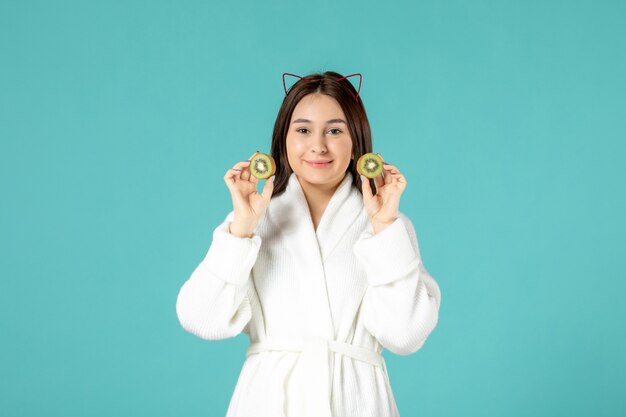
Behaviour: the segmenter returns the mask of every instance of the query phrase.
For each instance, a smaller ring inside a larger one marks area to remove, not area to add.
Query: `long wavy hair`
[[[371,131],[366,112],[360,97],[351,82],[347,79],[339,80],[344,76],[332,71],[322,73],[315,73],[302,77],[291,87],[286,95],[278,112],[274,127],[271,148],[271,153],[276,163],[276,168],[272,198],[282,194],[285,190],[290,176],[293,172],[288,161],[286,143],[287,134],[294,109],[301,99],[310,94],[317,93],[324,94],[336,99],[347,119],[348,128],[352,141],[352,158],[346,171],[352,173],[353,183],[362,194],[360,176],[356,169],[356,161],[364,154],[372,151]]]

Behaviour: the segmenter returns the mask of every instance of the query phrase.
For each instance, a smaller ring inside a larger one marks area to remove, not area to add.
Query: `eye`
[[[308,131],[308,129],[304,128],[298,128],[297,127],[296,132],[301,133],[307,133],[302,131]]]
[[[334,135],[340,134],[342,132],[341,130],[337,128],[333,128],[333,129],[328,130]],[[336,132],[337,133],[332,133],[332,132]]]

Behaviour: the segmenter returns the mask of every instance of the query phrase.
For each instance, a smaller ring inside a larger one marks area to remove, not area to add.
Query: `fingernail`
[[[360,175],[361,182],[364,182],[366,177],[362,175]]]
[[[272,176],[271,179],[272,182],[274,182],[275,178],[275,176]]]

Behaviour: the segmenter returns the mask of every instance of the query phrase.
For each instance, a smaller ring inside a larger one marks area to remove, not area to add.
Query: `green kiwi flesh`
[[[275,171],[275,164],[274,160],[270,155],[259,153],[252,158],[249,166],[251,174],[252,175],[259,179],[266,179],[273,175]]]
[[[383,162],[381,158],[377,154],[371,153],[366,153],[358,159],[356,167],[359,174],[366,176],[368,178],[374,178],[382,173],[383,167]]]

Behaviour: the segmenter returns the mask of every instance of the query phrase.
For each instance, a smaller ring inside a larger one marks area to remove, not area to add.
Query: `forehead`
[[[299,118],[305,118],[314,121],[323,121],[335,118],[345,118],[343,111],[337,100],[330,96],[324,94],[314,93],[303,97],[293,110],[292,119]]]

